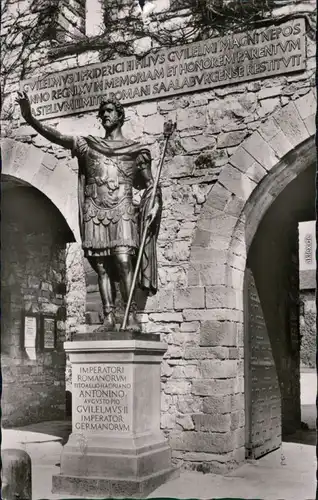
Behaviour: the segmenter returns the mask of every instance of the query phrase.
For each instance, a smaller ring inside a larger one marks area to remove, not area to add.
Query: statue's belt
[[[86,180],[86,184],[89,185],[95,184],[99,185],[103,185],[108,183],[111,182],[116,182],[120,184],[124,184],[131,185],[133,181],[131,176],[120,175],[110,176],[112,175],[109,175],[105,176],[98,176],[90,177]]]
[[[109,178],[108,180],[101,183],[91,182],[87,182],[86,186],[85,187],[85,195],[94,198],[98,197],[97,188],[103,186],[107,187],[110,195],[114,192],[118,190],[121,186],[125,186],[125,191],[124,189],[125,194],[130,194],[132,191],[132,185],[127,183],[128,182],[117,182],[119,183],[112,182]]]

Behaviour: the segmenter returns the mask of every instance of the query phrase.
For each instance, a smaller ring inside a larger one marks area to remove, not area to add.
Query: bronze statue
[[[131,300],[134,287],[134,273],[137,254],[144,228],[148,229],[144,243],[138,271],[138,283],[141,288],[147,290],[151,295],[157,292],[157,270],[156,243],[161,219],[162,199],[159,185],[155,188],[151,168],[151,156],[149,150],[137,142],[130,141],[123,137],[121,129],[125,118],[124,109],[120,102],[115,99],[103,98],[100,104],[98,115],[105,130],[105,138],[90,136],[77,136],[65,135],[35,119],[32,114],[30,102],[25,92],[19,92],[17,100],[20,106],[22,115],[26,122],[45,138],[68,149],[77,157],[79,166],[78,183],[79,214],[82,245],[86,257],[98,276],[98,282],[103,308],[104,319],[103,330],[114,331],[116,322],[115,313],[116,283],[118,281],[124,304],[130,303],[126,309],[127,315],[124,327],[131,330],[141,330],[135,315],[137,305]],[[133,203],[133,187],[140,190],[144,189],[140,204],[139,212]]]

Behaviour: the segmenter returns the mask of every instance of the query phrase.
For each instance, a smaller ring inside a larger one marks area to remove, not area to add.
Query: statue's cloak
[[[144,164],[148,164],[147,168],[151,169],[151,158],[149,150],[139,143],[131,141],[108,141],[99,137],[87,136],[82,139],[82,155],[78,151],[81,147],[74,150],[73,155],[78,157],[79,168],[78,173],[78,184],[79,224],[81,236],[83,240],[83,210],[85,198],[85,151],[88,147],[108,157],[125,156],[132,156],[136,158],[136,163]],[[138,284],[140,288],[146,291],[151,295],[156,294],[158,288],[157,255],[156,249],[157,239],[160,227],[162,208],[162,196],[160,187],[158,186],[156,192],[156,199],[159,204],[159,209],[156,218],[148,231],[146,242],[143,252],[138,278]],[[140,203],[138,220],[139,232],[140,241],[141,240],[145,226],[147,214],[151,211],[149,207],[153,186],[146,187],[145,181],[140,171],[137,167],[133,182],[133,187],[138,190],[144,190]],[[115,268],[112,278],[116,281],[119,281]]]

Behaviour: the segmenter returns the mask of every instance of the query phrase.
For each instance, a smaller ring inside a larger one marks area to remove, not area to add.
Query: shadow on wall
[[[71,392],[67,390],[65,394],[65,404],[66,414],[66,418],[71,418],[72,416],[72,394]]]

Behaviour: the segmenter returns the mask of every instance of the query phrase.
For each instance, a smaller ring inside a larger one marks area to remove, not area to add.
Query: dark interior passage
[[[299,272],[298,249],[298,222],[315,219],[315,164],[313,164],[288,185],[275,200],[261,221],[250,248],[247,261],[245,300],[246,341],[247,443],[250,448],[260,448],[256,458],[276,448],[281,432],[283,438],[299,429],[301,424],[300,401],[300,338],[299,315]],[[251,305],[255,299],[259,301],[257,314],[259,323],[264,325],[263,335],[258,335],[253,324]],[[254,298],[251,299],[251,279],[255,284]]]
[[[4,178],[2,182],[1,267],[1,299],[2,307],[1,324],[2,402],[2,426],[9,427],[44,420],[64,418],[65,406],[65,355],[63,351],[63,345],[65,330],[65,250],[67,241],[72,241],[73,237],[63,217],[53,204],[40,191],[12,179]],[[34,340],[34,347],[29,347]]]

